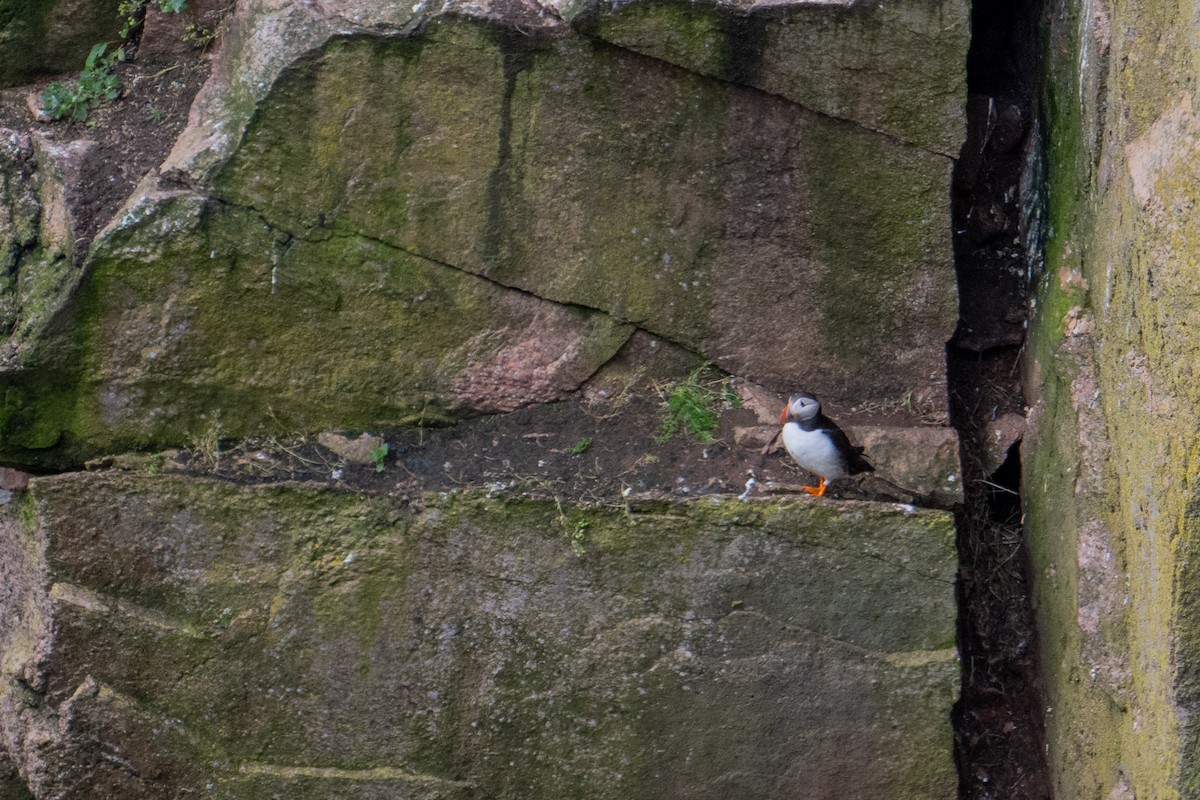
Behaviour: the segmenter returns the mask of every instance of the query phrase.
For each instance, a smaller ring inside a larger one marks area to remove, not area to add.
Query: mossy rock
[[[618,350],[633,330],[605,315],[542,301],[362,236],[331,233],[296,240],[269,227],[255,213],[206,203],[189,196],[159,202],[144,218],[130,211],[131,221],[93,263],[68,312],[59,319],[59,342],[65,358],[52,366],[0,376],[4,388],[3,453],[26,463],[49,465],[77,463],[95,454],[189,442],[202,436],[241,437],[255,433],[439,422],[453,413],[503,410],[556,399],[575,388]],[[497,363],[504,367],[502,378],[490,378]]]
[[[100,696],[120,726],[127,701],[142,715],[171,721],[186,736],[150,739],[132,720],[120,745],[135,769],[167,763],[152,779],[163,797],[206,780],[221,798],[255,797],[268,789],[306,797],[377,797],[389,791],[444,798],[661,797],[666,790],[698,797],[812,796],[835,784],[843,797],[927,799],[956,797],[949,714],[960,684],[954,644],[954,533],[951,515],[879,504],[693,502],[620,512],[544,501],[499,501],[470,496],[426,497],[421,511],[399,500],[296,485],[245,487],[184,477],[118,472],[35,479],[23,517],[10,507],[0,544],[29,562],[20,596],[47,614],[35,630],[8,629],[6,671],[35,662],[43,681],[37,709],[61,714],[65,703]],[[86,752],[88,730],[57,734],[58,752]],[[583,530],[581,556],[570,545],[575,530]]]
[[[1026,513],[1047,698],[1046,737],[1056,797],[1191,797],[1199,794],[1200,626],[1196,600],[1200,591],[1193,564],[1200,537],[1196,499],[1199,395],[1195,372],[1198,350],[1194,337],[1184,334],[1200,323],[1195,287],[1197,225],[1193,208],[1200,118],[1193,111],[1191,17],[1175,8],[1142,4],[1088,15],[1080,3],[1064,3],[1049,16],[1045,97],[1048,182],[1046,271],[1038,283],[1026,364],[1032,421],[1022,447]]]
[[[20,370],[0,375],[0,459],[46,468],[72,465],[106,452],[180,445],[213,432],[232,437],[431,422],[556,399],[580,386],[637,328],[696,353],[722,368],[785,392],[800,387],[828,396],[889,402],[911,395],[941,406],[944,347],[957,318],[947,230],[949,159],[781,99],[578,36],[525,36],[504,25],[446,16],[408,37],[337,37],[288,67],[259,105],[238,146],[195,191],[161,190],[148,179],[96,241],[74,296],[30,346]]]
[[[702,74],[761,89],[813,110],[889,136],[954,159],[965,136],[966,54],[970,36],[969,3],[962,0],[881,2],[770,4],[748,10],[717,2],[693,3],[652,0],[617,4],[590,3],[574,12],[573,25],[595,37]]]
[[[259,211],[272,223],[299,235],[321,226],[350,230],[553,301],[595,309],[707,356],[723,368],[787,390],[799,385],[828,394],[894,399],[910,391],[927,394],[929,375],[938,372],[957,314],[946,220],[950,159],[805,109],[794,103],[584,39],[524,37],[484,23],[446,18],[412,40],[342,39],[285,74],[247,129],[242,145],[214,182],[224,201]]]

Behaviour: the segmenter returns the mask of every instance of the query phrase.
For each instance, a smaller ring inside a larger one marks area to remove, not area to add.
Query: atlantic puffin
[[[831,420],[821,413],[820,403],[812,394],[799,393],[791,396],[780,417],[784,447],[800,467],[819,476],[820,482],[817,487],[803,486],[804,491],[816,497],[824,496],[827,486],[827,481],[874,470],[873,466],[862,456],[863,449],[853,446],[844,432]]]

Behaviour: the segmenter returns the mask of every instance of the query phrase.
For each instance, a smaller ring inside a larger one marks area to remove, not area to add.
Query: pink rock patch
[[[515,306],[539,305],[523,324],[516,323],[497,330],[484,331],[473,337],[464,348],[468,354],[466,365],[454,381],[454,408],[480,413],[505,413],[527,405],[558,400],[577,390],[628,338],[629,332],[616,330],[605,316],[603,325],[597,325],[579,312],[522,295],[513,299]]]

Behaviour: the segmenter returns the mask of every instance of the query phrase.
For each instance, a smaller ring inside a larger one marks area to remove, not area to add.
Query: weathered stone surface
[[[985,469],[989,474],[993,473],[1001,467],[1009,456],[1010,451],[1013,446],[1021,441],[1025,433],[1026,421],[1023,416],[1013,413],[1008,413],[1000,416],[988,425],[985,432],[983,444],[985,448],[984,456],[986,460],[984,465]]]
[[[265,400],[303,430],[404,423],[420,415],[492,412],[555,399],[581,384],[634,326],[781,392],[801,386],[824,395],[883,401],[911,394],[942,398],[943,346],[955,326],[956,308],[947,228],[950,159],[769,95],[571,34],[532,36],[478,18],[440,17],[413,33],[408,17],[323,17],[314,8],[241,3],[224,36],[224,52],[165,173],[196,190],[162,189],[150,178],[97,241],[77,306],[63,320],[53,352],[7,382],[1,453],[31,463],[65,463],[91,450],[182,444],[197,420],[223,411],[230,436],[272,423]],[[329,38],[338,24],[400,34]],[[433,273],[446,302],[425,302]],[[248,74],[273,79],[244,96]],[[46,386],[68,397],[46,401]]]
[[[323,432],[318,435],[318,443],[350,462],[362,464],[372,463],[373,459],[372,454],[385,444],[385,440],[381,437],[363,433],[359,437],[352,439],[346,436],[330,432]]]
[[[1193,11],[1153,3],[1114,4],[1062,2],[1053,5],[1047,108],[1049,191],[1046,262],[1028,349],[1028,393],[1034,403],[1022,449],[1026,506],[1045,669],[1048,746],[1057,797],[1200,797],[1200,578],[1195,566],[1200,537],[1197,504],[1200,392],[1196,272],[1200,231],[1194,209],[1200,123],[1195,113]]]
[[[949,160],[771,97],[576,37],[538,39],[480,21],[445,18],[406,38],[348,38],[324,44],[330,23],[298,23],[282,11],[247,4],[229,24],[226,58],[274,57],[256,24],[310,31],[314,49],[276,79],[240,138],[206,139],[208,172],[186,157],[186,133],[166,169],[217,195],[160,189],[149,179],[97,242],[75,316],[64,320],[54,355],[9,381],[3,452],[31,463],[64,463],[91,449],[184,444],[198,419],[225,410],[224,424],[234,436],[271,422],[264,398],[303,429],[397,424],[425,415],[501,411],[557,398],[590,376],[633,326],[700,353],[722,367],[785,391],[801,385],[827,395],[867,399],[922,394],[941,381],[943,346],[957,317],[945,220]],[[449,305],[397,285],[420,284],[433,272]],[[226,103],[237,95],[220,68],[199,110],[224,86]],[[382,362],[365,343],[397,353]],[[45,387],[70,395],[47,405]]]
[[[26,489],[30,478],[30,474],[14,469],[6,467],[0,467],[0,489]]]
[[[341,41],[281,78],[215,183],[224,201],[253,208],[278,227],[299,233],[321,225],[350,230],[557,302],[594,308],[709,356],[720,367],[778,388],[800,385],[834,396],[892,397],[923,388],[942,371],[943,347],[957,317],[944,221],[949,161],[866,130],[850,128],[786,102],[580,39],[514,37],[477,22],[443,19],[409,41]]]
[[[70,457],[188,441],[212,428],[223,436],[243,437],[269,424],[307,431],[335,421],[342,428],[441,420],[451,410],[509,410],[527,402],[546,402],[576,389],[621,346],[633,329],[606,315],[542,300],[359,235],[318,235],[296,240],[274,233],[254,212],[206,203],[188,192],[159,199],[152,216],[130,209],[119,235],[112,235],[81,290],[71,333],[75,372],[50,371],[43,380],[71,386],[54,392],[22,375],[13,378],[5,401],[4,450],[37,464],[41,450]]]
[[[41,215],[38,240],[41,246],[57,256],[65,256],[76,260],[76,242],[80,227],[77,215],[79,206],[87,201],[88,191],[86,169],[89,160],[96,157],[97,143],[86,139],[57,144],[43,136],[35,134],[32,138],[34,157],[38,167],[38,185],[41,202]]]
[[[46,326],[67,299],[77,273],[73,262],[77,233],[74,209],[82,199],[83,165],[95,147],[89,142],[79,141],[57,146],[40,136],[0,129],[0,332],[0,371],[15,368],[29,359],[46,334]]]
[[[138,58],[155,57],[186,58],[191,50],[201,47],[211,47],[213,42],[204,43],[204,38],[217,32],[222,20],[231,11],[231,4],[222,0],[189,0],[183,13],[165,12],[154,2],[147,6],[138,44],[137,53]]]
[[[776,442],[781,428],[777,425],[738,426],[734,430],[734,441],[738,446],[752,448],[764,448],[775,442],[775,449],[781,446]]]
[[[37,182],[71,160],[20,141],[20,197],[34,197],[43,231],[22,240],[18,222],[33,219],[5,194],[14,253],[63,270],[17,313],[0,384],[0,461],[62,467],[103,455],[120,471],[39,478],[0,507],[0,788],[41,798],[152,797],[704,798],[739,797],[953,798],[949,711],[955,695],[952,523],[948,514],[858,503],[637,505],[623,513],[560,504],[424,497],[418,504],[309,486],[245,487],[157,474],[170,459],[111,453],[235,437],[432,422],[556,400],[587,384],[598,399],[649,369],[652,379],[708,361],[770,387],[882,402],[941,388],[943,345],[955,322],[947,195],[954,128],[931,109],[962,90],[960,5],[780,9],[753,19],[738,8],[695,6],[695,25],[749,25],[721,33],[737,73],[651,51],[634,15],[531,3],[456,3],[450,16],[423,5],[241,0],[224,31],[208,83],[172,155],[99,235],[77,285],[72,271],[70,175],[60,170],[56,197]],[[927,105],[904,98],[912,47],[941,13],[948,46]],[[897,81],[845,82],[855,47]],[[878,25],[893,23],[900,56],[883,58]],[[823,59],[814,48],[840,29],[847,49]]]
[[[780,415],[786,403],[786,398],[753,383],[741,381],[735,388],[743,406],[754,412],[759,422],[778,428]]]
[[[36,171],[31,136],[7,129],[0,129],[0,277],[0,329],[11,330],[17,325],[21,306],[15,277],[25,252],[37,244],[40,207],[35,181]]]
[[[0,86],[19,85],[49,73],[76,72],[81,69],[88,52],[95,43],[115,39],[121,24],[117,10],[120,0],[49,0],[41,2],[19,2],[9,0],[0,6]]]
[[[851,439],[864,449],[878,476],[914,493],[931,497],[942,503],[960,503],[963,495],[959,457],[959,440],[955,429],[934,426],[912,427],[854,425],[846,428]]]
[[[891,2],[709,4],[657,2],[575,4],[572,10],[577,26],[602,39],[703,74],[762,89],[820,113],[846,120],[952,158],[957,157],[965,132],[966,78],[962,62],[970,35],[969,4],[960,0],[933,2]]]
[[[182,176],[191,184],[204,182],[211,170],[231,157],[259,102],[266,98],[283,71],[307,54],[318,52],[332,36],[404,35],[425,21],[420,5],[384,4],[368,0],[349,0],[332,8],[316,3],[298,4],[289,0],[241,0],[226,21],[215,54],[212,80],[198,92],[189,122],[163,166],[166,173]],[[463,3],[459,13],[469,13],[474,3]]]
[[[954,536],[950,515],[868,503],[743,504],[732,501],[634,508],[632,516],[580,507],[443,498],[418,511],[396,501],[303,486],[240,487],[192,479],[117,471],[35,479],[22,510],[0,510],[0,611],[21,624],[0,628],[0,730],[5,748],[36,797],[90,797],[77,781],[90,769],[126,798],[183,796],[188,790],[225,798],[259,797],[268,790],[298,797],[563,798],[759,797],[950,798],[956,796],[949,715],[958,687],[953,608]],[[567,546],[574,531],[583,532],[583,556]]]

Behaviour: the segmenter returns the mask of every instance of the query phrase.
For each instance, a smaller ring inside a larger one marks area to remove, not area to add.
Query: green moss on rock
[[[957,317],[947,232],[949,159],[770,96],[582,37],[529,37],[483,22],[447,16],[408,38],[351,37],[333,40],[281,74],[214,182],[216,198],[144,186],[95,244],[79,289],[23,372],[3,378],[12,391],[0,427],[16,438],[0,442],[0,458],[57,467],[106,452],[182,445],[213,431],[229,436],[426,422],[553,400],[574,389],[613,354],[635,326],[764,383],[879,401],[930,391]],[[62,396],[47,407],[33,390],[52,373]],[[700,8],[694,22],[703,31],[712,10]]]
[[[89,678],[118,697],[137,697],[139,715],[168,720],[189,733],[186,741],[153,740],[149,753],[176,768],[155,784],[167,795],[206,780],[222,798],[253,797],[269,788],[303,797],[341,796],[348,785],[425,797],[547,798],[609,796],[657,798],[669,788],[693,796],[775,797],[780,789],[806,797],[832,781],[856,795],[911,800],[955,796],[949,715],[959,681],[953,641],[954,533],[950,515],[869,504],[750,504],[709,501],[622,513],[568,506],[567,516],[588,522],[582,557],[571,553],[556,502],[490,500],[468,496],[429,497],[419,512],[394,499],[349,494],[308,486],[238,487],[211,481],[123,472],[78,474],[36,480],[31,489],[45,546],[56,639],[47,664],[47,698],[63,697]],[[143,752],[143,728],[129,725],[122,752]],[[113,705],[113,725],[127,712]]]
[[[569,391],[619,349],[630,328],[586,310],[555,307],[361,236],[328,234],[309,240],[291,238],[265,225],[257,214],[217,206],[188,217],[168,202],[118,234],[94,260],[65,327],[63,346],[73,359],[52,372],[29,371],[6,376],[3,449],[26,463],[67,463],[100,453],[187,443],[214,430],[221,437],[239,437],[265,430],[318,430],[335,424],[353,428],[446,418],[456,400],[484,392],[469,376],[519,347],[530,348],[532,363],[507,366],[514,380],[560,352],[535,353],[527,342],[536,330],[533,319],[560,339],[549,347],[573,348],[569,362],[522,386],[531,399],[554,399],[556,392]],[[187,232],[161,239],[163,227]]]
[[[648,52],[661,59],[703,74],[719,75],[728,61],[730,45],[726,22],[733,14],[719,11],[716,6],[693,4],[687,6],[663,2],[637,2],[595,11],[581,26],[585,31],[602,39],[639,52]]]
[[[247,131],[243,146],[216,180],[223,198],[258,210],[271,222],[297,234],[320,228],[352,231],[557,302],[595,308],[715,358],[723,368],[790,385],[832,382],[861,396],[900,396],[912,388],[896,366],[924,375],[940,360],[956,314],[944,220],[950,160],[809,112],[790,103],[587,40],[526,38],[463,19],[433,22],[419,41],[344,41],[284,76]],[[715,24],[712,9],[640,4],[630,11],[706,41]],[[863,289],[881,302],[865,332],[837,308],[860,309]],[[829,341],[812,337],[814,325],[796,326],[797,313],[819,315],[829,307]],[[786,373],[770,354],[782,350],[795,354]],[[798,291],[790,304],[777,302],[782,284]],[[865,357],[872,352],[873,381],[862,381]],[[828,357],[853,344],[846,364]],[[899,350],[893,336],[899,328],[911,332]],[[870,246],[849,246],[847,238],[866,236]]]
[[[1064,3],[1053,12],[1048,44],[1049,231],[1046,274],[1039,288],[1031,330],[1029,374],[1036,406],[1024,449],[1027,513],[1045,661],[1049,755],[1058,795],[1190,797],[1198,791],[1196,706],[1200,699],[1195,667],[1200,661],[1196,579],[1188,565],[1196,545],[1197,436],[1194,421],[1200,408],[1194,373],[1198,347],[1184,332],[1200,322],[1193,294],[1196,222],[1189,209],[1197,165],[1194,153],[1180,144],[1200,134],[1190,95],[1192,47],[1179,32],[1188,24],[1174,8],[1145,6],[1093,12],[1077,3]]]
[[[956,157],[964,136],[965,62],[969,35],[969,4],[961,1],[830,4],[800,4],[746,9],[714,3],[651,2],[592,5],[578,16],[577,27],[601,39],[703,74],[759,88],[805,107],[902,140],[947,157]]]

